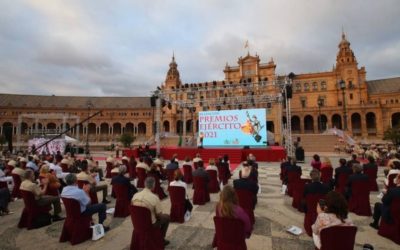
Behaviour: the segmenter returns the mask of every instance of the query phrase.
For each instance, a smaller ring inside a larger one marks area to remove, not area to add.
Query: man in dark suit
[[[379,221],[381,217],[388,223],[392,223],[393,219],[391,216],[390,208],[392,203],[394,199],[399,198],[400,198],[400,175],[397,175],[397,176],[394,180],[396,187],[389,189],[382,199],[382,203],[379,202],[375,203],[373,216],[373,220],[375,220],[369,225],[372,227],[376,229],[378,229],[379,225]]]
[[[355,164],[359,164],[361,163],[357,160],[357,156],[356,154],[352,154],[351,158],[353,158],[347,162],[347,166],[350,168],[352,168],[352,165]]]
[[[361,165],[359,164],[354,163],[352,166],[352,167],[354,174],[350,176],[349,177],[346,187],[345,197],[349,200],[352,194],[352,186],[354,182],[363,181],[364,181],[368,182],[369,178],[367,175],[362,173],[363,169]]]
[[[206,187],[209,181],[209,176],[205,169],[204,170],[204,165],[203,161],[199,161],[198,164],[198,168],[192,172],[193,177],[201,177],[205,179],[206,185]]]
[[[330,190],[329,186],[325,184],[320,181],[320,172],[317,168],[313,168],[310,173],[310,175],[312,182],[305,185],[302,204],[303,204],[304,211],[307,211],[307,208],[305,200],[307,195],[316,194],[320,194],[324,195],[328,193]]]
[[[179,164],[176,160],[176,159],[175,155],[174,157],[171,158],[173,159],[171,159],[169,164],[167,164],[166,169],[169,170],[175,170],[179,168]]]
[[[124,185],[128,187],[128,196],[129,200],[131,200],[134,194],[138,191],[134,185],[132,185],[129,178],[125,176],[127,169],[128,168],[124,165],[120,165],[119,167],[119,171],[118,175],[113,177],[111,182],[112,186],[114,184],[119,184]]]
[[[346,163],[347,163],[345,159],[341,158],[339,161],[340,166],[335,169],[335,184],[337,184],[339,180],[339,176],[342,174],[346,174],[350,175],[354,173],[353,172],[352,168],[347,165]]]
[[[296,165],[297,162],[296,161],[294,158],[291,158],[290,163],[288,166],[287,164],[286,171],[284,179],[284,183],[288,184],[288,176],[289,172],[297,172],[299,175],[300,176],[302,175],[302,171],[301,167]]]
[[[251,167],[247,165],[249,164],[244,164],[242,169],[241,170],[241,178],[233,181],[233,186],[235,190],[247,190],[251,192],[253,194],[254,206],[257,204],[257,196],[259,188],[257,184],[257,183],[250,179],[251,171]]]

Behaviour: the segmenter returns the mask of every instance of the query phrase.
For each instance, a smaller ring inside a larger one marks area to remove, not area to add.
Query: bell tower
[[[346,36],[344,32],[342,32],[342,39],[338,46],[339,50],[337,54],[336,63],[336,68],[351,66],[355,66],[357,69],[357,64],[358,64],[355,56],[351,48],[350,47],[350,43],[346,38]]]
[[[178,70],[177,67],[178,66],[175,60],[174,54],[173,53],[172,60],[169,65],[169,70],[168,70],[165,82],[165,87],[168,88],[172,88],[172,87],[176,88],[180,86],[181,84],[180,75]]]

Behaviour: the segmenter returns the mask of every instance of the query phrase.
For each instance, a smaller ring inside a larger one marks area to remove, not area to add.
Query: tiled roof
[[[400,76],[395,78],[381,79],[377,80],[373,80],[367,81],[368,91],[369,94],[389,93],[400,93]]]
[[[0,94],[0,107],[30,107],[53,108],[87,108],[87,104],[89,100],[92,104],[93,108],[120,109],[147,108],[151,108],[150,97],[94,97],[72,96],[51,96],[29,95],[4,94]]]

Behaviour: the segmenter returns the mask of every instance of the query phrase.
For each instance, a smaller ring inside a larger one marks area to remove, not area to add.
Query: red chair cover
[[[161,200],[165,198],[166,198],[167,195],[165,193],[160,184],[160,180],[158,175],[150,173],[149,172],[148,176],[152,176],[155,180],[155,186],[153,190],[151,191],[155,194],[158,195],[159,199]]]
[[[361,181],[356,181],[352,182],[352,184],[351,191],[352,189],[352,194],[349,200],[349,211],[353,212],[358,215],[363,216],[370,216],[372,215],[371,211],[369,195],[370,191],[369,190],[369,182],[368,180],[365,180]]]
[[[193,204],[199,205],[203,205],[207,202],[210,201],[210,197],[206,184],[205,180],[203,177],[195,176],[193,178],[194,191],[193,196]]]
[[[17,227],[22,228],[27,227],[28,230],[31,229],[35,228],[34,221],[35,218],[40,215],[43,214],[50,216],[49,211],[51,210],[51,206],[38,206],[37,204],[33,193],[28,191],[22,190],[20,190],[20,194],[24,202],[25,207],[24,207],[20,220]]]
[[[193,182],[192,171],[192,166],[190,165],[183,165],[184,179],[184,181],[188,184],[192,183]]]
[[[325,184],[330,184],[331,179],[332,181],[333,175],[333,168],[329,167],[325,167],[320,169],[321,173],[321,182],[323,182]]]
[[[81,214],[79,201],[67,198],[62,198],[63,203],[65,207],[66,213],[66,219],[65,219],[61,235],[59,241],[61,242],[70,241],[72,245],[78,244],[87,240],[92,237],[92,229],[90,228],[91,216],[85,216]]]
[[[162,233],[160,229],[153,226],[151,220],[151,214],[148,208],[137,206],[130,206],[130,210],[131,218],[134,230],[133,230],[130,249],[133,250],[160,250],[164,249],[164,245]]]
[[[254,194],[251,192],[247,190],[239,189],[235,189],[235,191],[238,197],[238,202],[239,204],[248,215],[251,223],[253,226],[255,222],[254,210],[255,206],[254,201]]]
[[[365,168],[364,171],[365,174],[368,175],[369,179],[369,190],[372,191],[379,191],[376,179],[377,179],[377,174],[378,168]]]
[[[7,182],[3,181],[0,181],[0,189],[3,188],[7,188],[8,190],[8,187]]]
[[[97,204],[98,202],[97,192],[93,191],[90,191],[89,194],[91,200],[91,204]],[[87,181],[83,181],[79,180],[77,181],[78,187],[82,189],[85,184],[89,184],[89,182]]]
[[[6,176],[11,176],[12,171],[14,168],[14,167],[10,165],[6,165],[5,169],[9,171],[7,172]]]
[[[287,173],[288,177],[288,181],[287,188],[288,195],[292,197],[293,195],[293,187],[296,182],[300,179],[301,175],[299,172],[293,171],[288,171]]]
[[[228,163],[220,163],[218,169],[218,174],[219,180],[224,184],[222,185],[226,185],[230,177],[230,171],[228,171],[229,167]]]
[[[293,188],[293,194],[292,207],[293,207],[299,210],[297,211],[304,212],[303,206],[302,205],[302,201],[304,193],[305,185],[311,182],[311,180],[310,179],[306,179],[300,178],[302,179],[297,180],[294,185]]]
[[[173,222],[177,222],[182,223],[184,222],[185,208],[185,189],[182,187],[174,186],[170,186],[169,188],[169,192],[171,204],[170,215],[170,221]]]
[[[209,193],[218,193],[220,190],[219,184],[217,176],[217,171],[215,170],[206,170],[209,176],[208,189]]]
[[[167,170],[167,175],[168,181],[169,183],[173,181],[174,181],[175,171],[177,170],[171,169],[167,169],[166,172]]]
[[[146,171],[145,169],[141,168],[136,168],[137,175],[138,179],[137,184],[137,188],[144,188],[144,182],[147,176]]]
[[[247,248],[245,238],[244,224],[240,219],[234,218],[220,217],[214,216],[215,234],[212,246],[217,248],[219,250],[246,250]]]
[[[345,193],[346,186],[348,179],[350,175],[351,174],[345,173],[341,173],[336,183],[335,190],[335,191],[340,193],[343,194]]]
[[[320,234],[321,244],[321,250],[354,250],[355,239],[357,230],[357,227],[353,226],[332,226],[334,227],[329,227],[322,229]]]
[[[19,175],[17,174],[11,174],[12,178],[13,178],[14,184],[13,190],[11,195],[12,195],[13,198],[21,198],[20,191],[21,179]]]
[[[62,172],[66,172],[64,173],[70,172],[70,170],[67,164],[63,163],[60,163],[60,167],[62,168]]]
[[[111,178],[111,170],[112,170],[114,166],[113,167],[113,163],[109,162],[106,162],[106,176],[104,177],[109,178]]]
[[[304,221],[304,228],[307,234],[310,236],[312,235],[312,231],[311,226],[314,224],[318,214],[316,210],[318,201],[326,196],[322,194],[308,194],[305,198],[306,202],[307,210],[305,214]]]
[[[137,177],[136,172],[136,168],[137,162],[135,161],[133,162],[128,165],[127,165],[129,173],[129,175],[131,179],[135,179]]]
[[[399,174],[390,174],[388,177],[388,185],[385,187],[388,189],[392,188],[396,186],[394,183],[394,181],[395,177]]]
[[[121,217],[123,218],[129,216],[130,213],[129,208],[130,204],[128,186],[120,184],[113,184],[113,188],[116,196],[116,201],[115,208],[114,217]]]
[[[382,217],[380,224],[379,231],[378,229],[378,234],[382,236],[390,239],[395,242],[395,243],[400,244],[400,198],[395,198],[392,202],[390,210],[393,221],[393,223],[389,224]]]

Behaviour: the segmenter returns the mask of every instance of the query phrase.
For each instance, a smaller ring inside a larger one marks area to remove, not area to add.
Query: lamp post
[[[89,126],[89,119],[87,122],[87,131],[86,131],[87,133],[86,140],[85,153],[88,158],[90,156],[89,145],[89,129],[88,124]],[[89,99],[86,104],[87,104],[88,112],[88,120],[90,116],[90,109],[91,109],[93,105],[91,101]]]
[[[342,91],[343,113],[343,117],[344,123],[343,130],[346,131],[347,131],[347,112],[346,107],[345,92],[346,84],[344,80],[342,80],[344,79],[340,80],[339,84]]]
[[[317,102],[318,108],[318,129],[320,133],[322,131],[322,127],[321,112],[321,107],[323,106],[323,102],[322,98],[319,97]]]

